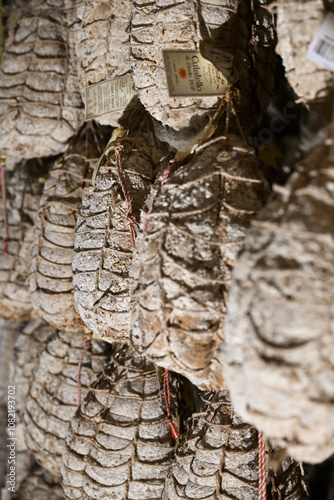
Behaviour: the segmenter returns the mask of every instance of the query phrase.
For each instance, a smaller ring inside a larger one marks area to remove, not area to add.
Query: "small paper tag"
[[[200,44],[200,51],[203,57],[207,59],[212,62],[217,69],[229,80],[230,79],[233,67],[233,62],[234,56],[222,49],[214,45],[201,41]]]
[[[107,81],[103,81],[85,88],[85,104],[86,120],[89,120],[99,116],[121,110],[127,108],[131,101],[136,96],[133,86],[133,80],[131,75],[127,75]]]
[[[204,96],[223,95],[226,93],[228,82],[225,76],[209,61],[203,57],[199,51],[193,51],[189,50],[185,51],[169,50],[165,50],[163,54],[169,92],[170,97]]]
[[[320,66],[331,71],[334,71],[334,13],[328,13],[325,17],[310,46],[308,52],[308,58]]]

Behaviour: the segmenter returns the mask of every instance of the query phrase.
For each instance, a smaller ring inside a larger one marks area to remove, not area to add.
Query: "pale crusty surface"
[[[74,252],[74,236],[78,210],[81,206],[83,191],[90,183],[95,164],[102,152],[105,144],[103,133],[91,122],[83,128],[62,157],[51,168],[41,197],[34,234],[34,240],[29,280],[33,306],[40,316],[57,328],[68,331],[77,331],[84,328],[84,324],[75,308],[73,293],[72,264]]]
[[[26,427],[26,433],[25,438],[28,449],[32,452],[37,462],[52,474],[59,477],[61,462],[63,441],[67,430],[68,425],[78,406],[78,392],[77,381],[78,365],[84,346],[84,335],[79,332],[65,332],[57,331],[54,336],[40,354],[27,397],[23,419]],[[106,362],[105,346],[104,342],[93,340],[83,359],[81,371],[81,383],[83,397],[87,392],[88,388],[102,370]]]
[[[125,199],[120,178],[117,172],[115,151],[113,147],[107,155],[103,155],[94,187],[89,187],[85,189],[76,227],[73,268],[74,297],[77,309],[88,328],[99,334],[116,340],[129,338],[130,295],[129,290],[132,280],[129,275],[134,245],[131,234],[130,223],[135,233],[140,217],[140,211],[149,193],[155,169],[164,153],[154,147],[150,148],[146,140],[139,138],[122,138],[119,143],[123,149],[120,153],[125,189],[131,200],[131,212],[128,219],[128,205]]]
[[[165,484],[162,500],[197,499],[227,499],[258,500],[258,434],[257,430],[241,420],[236,414],[225,391],[214,393],[206,393],[207,402],[201,413],[195,413],[192,417],[189,430],[179,438],[176,450],[174,463]]]
[[[242,246],[243,240],[251,220],[267,199],[269,188],[260,171],[258,162],[254,157],[252,149],[244,145],[239,136],[230,136],[228,143],[218,142],[204,149],[187,164],[178,168],[169,178],[155,198],[152,211],[146,222],[145,236],[138,241],[138,251],[133,266],[134,278],[138,279],[138,287],[133,291],[135,305],[133,309],[131,341],[139,352],[148,356],[158,365],[182,374],[201,389],[218,389],[224,387],[219,357],[219,349],[224,336],[223,325],[226,309],[226,301],[235,259]]]
[[[254,222],[246,238],[244,248],[235,268],[228,304],[228,311],[225,324],[225,339],[222,352],[222,363],[234,406],[243,418],[262,429],[275,445],[287,450],[288,454],[297,459],[312,463],[321,462],[333,453],[334,422],[333,417],[334,364],[333,355],[334,344],[333,329],[334,277],[333,273],[334,225],[333,213],[334,195],[334,169],[326,163],[327,152],[322,146],[305,162],[301,171],[293,174],[284,188],[277,189],[275,195]]]
[[[328,97],[332,84],[332,73],[320,67],[315,63],[308,59],[307,54],[310,45],[324,17],[324,8],[322,0],[308,0],[304,1],[286,0],[280,0],[276,5],[275,9],[277,13],[277,30],[278,42],[276,50],[282,58],[288,80],[298,96],[306,102],[323,99]]]
[[[72,35],[77,59],[79,80],[81,92],[90,85],[122,76],[131,72],[131,65],[129,53],[129,34],[126,29],[129,24],[132,4],[132,0],[75,0],[74,21],[72,28]],[[109,124],[117,127],[118,119],[123,112],[116,112],[105,116],[97,117],[96,121],[101,124]]]
[[[6,39],[0,71],[0,129],[5,132],[0,137],[0,151],[21,159],[54,155],[64,151],[70,138],[75,134],[83,118],[81,97],[79,93],[74,50],[69,42],[69,27],[73,9],[74,0],[30,0],[23,2],[17,0],[11,3],[8,35]]]
[[[13,500],[64,500],[64,495],[60,484],[59,477],[55,477],[38,466],[35,466],[33,471],[28,474],[21,484],[17,492],[13,497]]]
[[[161,388],[154,365],[150,362],[134,353],[133,349],[124,346],[113,357],[112,361],[94,384],[72,420],[66,436],[66,443],[63,454],[62,483],[67,500],[81,499],[86,500],[97,499],[160,500],[165,480],[174,456],[174,443],[166,418],[165,408],[162,402]]]
[[[219,101],[217,97],[202,97],[170,98],[168,92],[162,50],[198,50],[201,39],[210,43],[234,56],[234,71],[233,80],[237,80],[232,90],[233,100],[243,127],[252,128],[268,105],[273,88],[275,59],[274,54],[275,39],[272,16],[262,5],[267,3],[256,0],[251,4],[244,0],[211,0],[207,2],[196,0],[155,0],[151,2],[134,0],[130,28],[131,58],[133,62],[133,74],[136,90],[141,101],[150,112],[153,117],[176,130],[189,129],[197,130],[205,124],[209,112],[216,108]]]
[[[6,237],[4,204],[2,199],[0,206],[0,302],[1,316],[11,321],[22,321],[30,319],[33,312],[29,287],[27,280],[29,275],[29,264],[31,256],[31,248],[33,241],[33,226],[36,221],[36,217],[44,182],[42,177],[46,170],[46,166],[36,160],[20,162],[12,173],[6,172],[6,183],[7,197],[6,208],[8,220],[8,227],[9,241],[7,247],[7,256],[4,251],[4,245]]]
[[[181,436],[177,444],[174,463],[166,480],[162,500],[201,499],[212,500],[216,499],[227,500],[237,499],[244,500],[255,500],[259,499],[258,480],[258,431],[253,427],[242,420],[236,413],[231,404],[227,391],[220,391],[201,394],[205,404],[200,413],[194,413],[189,424],[189,430]],[[285,458],[276,473],[269,469],[269,479],[267,483],[267,500],[308,500],[309,494],[305,483],[303,470],[300,464],[289,458]]]
[[[22,330],[15,343],[13,351],[13,377],[16,389],[16,411],[23,413],[25,406],[26,399],[38,360],[39,353],[44,349],[48,342],[55,333],[55,329],[40,318],[30,320]]]

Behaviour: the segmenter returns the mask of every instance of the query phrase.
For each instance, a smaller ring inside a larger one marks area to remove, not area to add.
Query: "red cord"
[[[4,217],[5,233],[5,237],[3,241],[3,252],[6,257],[8,254],[8,244],[10,240],[9,237],[9,231],[8,216],[7,211],[6,190],[6,180],[5,178],[6,170],[5,162],[2,156],[1,161],[1,171],[0,175],[1,177],[2,195],[4,207]]]
[[[259,491],[258,500],[266,500],[266,463],[265,446],[262,433],[259,430],[258,435],[258,462],[259,484]]]
[[[180,434],[172,419],[170,409],[170,399],[169,378],[169,373],[167,369],[165,369],[163,377],[163,391],[165,402],[167,414],[167,416],[166,420],[170,428],[172,436],[175,440],[179,438]]]
[[[77,382],[78,402],[78,406],[82,405],[81,404],[82,391],[81,376],[81,368],[84,357],[87,352],[89,348],[92,335],[91,333],[87,333],[84,337],[84,345],[78,365],[77,378]]]

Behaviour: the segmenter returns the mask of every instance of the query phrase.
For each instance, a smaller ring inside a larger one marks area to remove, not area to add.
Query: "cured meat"
[[[262,5],[266,3],[259,0],[252,2],[241,0],[212,0],[208,2],[193,0],[155,0],[151,2],[134,0],[130,29],[131,57],[133,61],[133,75],[136,90],[141,101],[154,117],[165,125],[182,132],[199,130],[207,121],[208,113],[217,107],[219,100],[216,96],[202,97],[173,98],[169,97],[163,59],[163,50],[199,50],[200,41],[212,44],[233,59],[233,68],[231,77],[232,87],[229,99],[233,100],[243,127],[252,128],[262,115],[268,105],[273,88],[274,80],[273,74],[275,61],[274,54],[275,39],[272,16]]]
[[[67,500],[78,499],[86,500],[106,498],[136,500],[160,500],[166,476],[170,468],[174,454],[174,443],[166,418],[165,408],[161,398],[161,389],[156,370],[152,363],[134,353],[133,349],[124,346],[118,350],[98,380],[92,385],[88,394],[73,419],[66,436],[66,445],[64,449],[62,472],[62,485]]]
[[[24,1],[16,0],[10,4],[10,16],[7,23],[9,30],[5,43],[0,72],[0,127],[3,132],[0,137],[0,150],[18,159],[56,155],[64,151],[70,138],[75,134],[83,119],[82,104],[77,82],[75,55],[69,40],[69,32],[74,0],[32,0]]]
[[[132,0],[90,0],[83,2],[76,0],[76,4],[74,16],[73,35],[78,65],[78,73],[81,90],[92,84],[130,74],[131,65],[129,53],[129,34],[126,29],[129,25]],[[117,126],[118,120],[122,115],[121,111],[97,117],[96,121],[101,124],[108,124]]]
[[[31,160],[22,162],[16,166],[14,172],[6,174],[6,210],[4,206],[4,200],[1,199],[0,214],[0,304],[2,317],[12,321],[22,321],[30,319],[33,312],[29,287],[27,281],[29,274],[29,264],[31,257],[31,247],[33,240],[33,225],[35,221],[44,182],[43,176],[47,170],[47,162],[43,163],[37,160]],[[6,227],[6,215],[7,213],[8,229]]]
[[[235,259],[242,246],[243,240],[251,220],[263,205],[269,193],[268,185],[261,173],[259,163],[253,154],[253,150],[244,145],[240,137],[231,135],[227,141],[219,141],[207,147],[194,156],[190,162],[180,167],[169,178],[156,197],[144,231],[145,235],[138,243],[138,254],[133,267],[134,276],[138,281],[138,286],[134,293],[135,306],[133,311],[131,341],[139,352],[146,355],[158,365],[182,374],[200,388],[217,390],[224,386],[219,357],[219,349],[224,336],[223,326],[226,310],[225,306]]]
[[[51,168],[41,197],[35,230],[35,238],[32,252],[33,256],[30,267],[30,289],[32,293],[32,303],[38,314],[55,327],[67,331],[77,331],[84,328],[84,324],[74,307],[72,271],[72,265],[74,249],[74,236],[78,210],[81,206],[83,191],[89,184],[92,176],[94,166],[104,147],[104,133],[92,123],[83,128],[62,157]]]
[[[55,333],[55,329],[51,326],[47,324],[41,319],[33,319],[23,328],[14,345],[13,360],[13,376],[16,389],[15,398],[15,408],[22,416],[25,406],[26,398],[34,375],[34,371],[37,365],[39,353],[44,349],[48,342]]]
[[[230,499],[255,500],[259,499],[258,472],[258,431],[250,425],[242,421],[233,408],[226,390],[215,393],[207,393],[202,396],[206,403],[200,413],[195,413],[192,417],[188,431],[182,435],[177,445],[175,461],[165,484],[162,500],[199,499]],[[303,471],[300,464],[289,458],[285,458],[278,473],[270,472],[270,478],[267,482],[267,500],[283,499],[288,500],[307,500],[309,496],[303,475]]]
[[[327,159],[327,147],[321,146],[305,161],[290,178],[285,187],[277,187],[274,196],[252,224],[245,240],[244,248],[235,268],[228,304],[228,311],[225,324],[225,339],[222,352],[222,363],[233,402],[240,415],[246,420],[261,428],[274,445],[287,451],[293,458],[311,463],[321,462],[333,453],[334,422],[332,417],[334,377],[333,364],[333,303],[334,277],[333,273],[334,223],[334,167]]]
[[[116,340],[127,340],[129,336],[130,295],[129,290],[132,280],[129,275],[135,240],[136,227],[139,223],[141,209],[149,192],[156,168],[164,154],[161,150],[149,145],[147,141],[140,137],[134,138],[121,138],[109,148],[106,154],[102,155],[99,171],[94,185],[85,189],[76,227],[73,267],[74,298],[78,312],[88,328],[101,335]]]
[[[63,443],[68,425],[75,412],[78,405],[78,390],[77,383],[78,365],[84,346],[84,337],[82,333],[66,332],[57,331],[54,336],[40,354],[26,402],[25,411],[23,418],[26,428],[25,438],[28,449],[32,452],[37,462],[52,474],[56,476],[60,475],[61,460]],[[105,346],[104,342],[93,340],[82,361],[81,376],[82,393],[86,395],[88,386],[96,379],[97,374],[101,372],[106,361]]]
[[[37,466],[32,472],[30,472],[21,484],[17,492],[13,495],[13,500],[64,500],[62,488],[59,482],[59,478],[54,477],[48,472]]]
[[[298,96],[306,103],[318,100],[323,100],[330,96],[332,85],[332,73],[320,67],[307,58],[307,53],[310,45],[320,25],[324,15],[324,8],[322,0],[284,0],[276,3],[275,9],[277,16],[277,29],[278,43],[276,49],[278,53],[282,58],[288,80]]]

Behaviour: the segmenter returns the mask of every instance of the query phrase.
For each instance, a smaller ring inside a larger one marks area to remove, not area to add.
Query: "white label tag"
[[[131,75],[127,75],[107,81],[103,81],[85,88],[85,106],[86,120],[89,120],[99,116],[121,110],[127,108],[131,101],[136,96],[133,86],[133,80]]]
[[[226,93],[228,82],[225,76],[209,61],[203,57],[199,51],[193,51],[189,50],[185,51],[165,50],[163,54],[169,92],[170,97],[204,96],[223,95]]]
[[[334,71],[334,13],[328,13],[325,17],[310,46],[308,52],[308,58],[320,66],[331,71]]]

